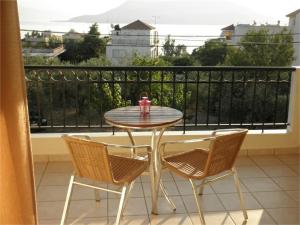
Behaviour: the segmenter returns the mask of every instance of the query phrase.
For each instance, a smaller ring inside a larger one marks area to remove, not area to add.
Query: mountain
[[[72,18],[68,21],[75,22],[89,22],[112,23],[128,23],[138,19],[153,24],[154,22],[161,24],[187,24],[210,25],[214,25],[236,23],[252,23],[252,21],[262,18],[262,16],[245,7],[235,4],[230,1],[222,1],[222,5],[218,0],[202,0],[204,1],[188,0],[183,1],[175,0],[166,1],[152,0],[153,1],[147,0],[129,0],[118,7],[101,14],[95,15],[84,15]]]

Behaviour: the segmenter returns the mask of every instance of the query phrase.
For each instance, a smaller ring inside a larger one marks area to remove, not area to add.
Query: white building
[[[222,29],[221,37],[225,37],[225,40],[226,38],[228,44],[232,44],[234,45],[239,43],[241,39],[247,32],[252,31],[257,31],[263,28],[267,29],[269,32],[269,34],[275,34],[281,32],[284,28],[288,28],[288,26],[280,26],[280,25],[279,21],[278,24],[274,25],[270,24],[263,25],[259,25],[259,26],[254,23],[253,25],[247,24],[239,24],[235,26],[233,24],[226,27]]]
[[[294,47],[294,51],[295,51],[294,55],[295,59],[293,63],[294,66],[300,66],[300,9],[297,10],[287,15],[288,18],[289,16],[289,27],[291,31],[294,35],[293,34]]]
[[[115,30],[112,31],[111,39],[111,43],[108,44],[106,48],[106,56],[110,62],[114,65],[125,65],[131,63],[132,57],[136,54],[142,56],[153,57],[153,58],[158,56],[158,35],[156,30],[155,32],[155,28],[139,20],[137,20],[123,27],[119,28],[115,25]]]
[[[291,31],[293,35],[294,47],[294,55],[295,59],[293,63],[294,66],[300,66],[300,9],[297,10],[287,15],[289,19],[289,25],[287,26],[280,26],[279,22],[277,25],[262,25],[258,26],[255,24],[251,25],[247,24],[239,24],[235,26],[233,24],[223,28],[222,29],[221,37],[225,38],[228,44],[234,44],[232,45],[238,44],[238,43],[243,35],[245,35],[248,31],[253,30],[258,30],[262,28],[264,28],[268,29],[270,34],[278,33],[283,30],[282,29],[286,28]]]

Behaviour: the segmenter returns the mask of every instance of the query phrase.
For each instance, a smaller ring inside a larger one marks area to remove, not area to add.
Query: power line
[[[97,36],[95,37],[102,36],[129,36],[138,37],[142,36],[151,37],[166,37],[170,36],[171,38],[174,37],[190,37],[195,38],[199,37],[208,38],[219,38],[222,36],[218,35],[173,35],[169,34],[165,35],[159,35],[135,34],[105,34],[95,35],[86,33],[74,32],[53,31],[50,31],[51,33],[58,34],[68,34],[66,33],[75,34],[79,34],[85,36]],[[252,36],[293,36],[300,35],[300,33],[273,33],[271,34],[249,34],[231,35],[231,37],[235,37]],[[24,29],[20,29],[20,31],[30,32],[31,31],[44,32],[48,30],[38,30]]]
[[[235,46],[252,45],[257,45],[261,46],[272,45],[272,46],[277,45],[283,45],[296,44],[300,44],[300,42],[296,41],[295,42],[283,43],[274,43],[256,42],[240,42],[237,44],[228,44],[224,43],[226,47],[227,46]],[[146,45],[128,44],[107,44],[107,46],[126,47],[148,47],[146,48],[153,47],[164,47],[164,45]],[[27,40],[22,40],[22,42],[28,43],[40,43],[49,44],[49,43],[45,41]],[[196,48],[200,46],[198,45],[183,45],[186,47],[192,47]],[[66,44],[66,42],[50,42],[53,44]],[[33,45],[32,47],[34,47]]]
[[[205,42],[209,40],[207,39],[171,39],[175,41],[194,42]],[[33,41],[29,40],[24,40],[24,39],[21,41],[30,42],[41,42],[43,41],[31,40]],[[217,39],[221,39],[225,41],[226,40],[225,37],[219,37],[219,35]],[[132,36],[137,37],[142,35],[140,35],[123,35],[126,36]],[[217,42],[219,41],[214,41],[214,39],[210,39],[210,42]],[[97,36],[98,38],[98,35],[94,35],[86,34],[87,36],[91,35],[89,36]],[[166,39],[158,38],[161,42],[161,40],[165,40]],[[134,45],[128,44],[129,46],[133,46]],[[144,36],[151,36],[149,35],[143,35]],[[297,42],[293,42],[291,43],[295,43]],[[231,45],[229,44],[227,43],[227,45]],[[56,42],[51,42],[54,43]],[[239,42],[242,43],[244,42]],[[257,42],[252,42],[255,43]],[[279,43],[274,43],[277,44]],[[190,46],[193,47],[195,46]],[[71,37],[70,39],[72,39]],[[47,43],[46,41],[45,43]],[[273,44],[272,42],[271,44]],[[115,43],[114,45],[116,45]]]

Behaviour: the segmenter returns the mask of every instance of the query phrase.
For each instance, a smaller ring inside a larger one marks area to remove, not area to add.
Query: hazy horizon
[[[146,2],[150,2],[154,4],[158,4],[162,2],[175,2],[182,3],[184,0],[112,0],[108,1],[90,0],[80,1],[75,3],[70,6],[70,1],[64,0],[45,0],[41,1],[33,0],[18,0],[19,5],[20,22],[36,22],[69,20],[70,18],[85,15],[96,15],[104,13],[121,5],[127,2],[134,2],[139,3]],[[223,10],[231,6],[223,3],[231,3],[249,9],[249,11],[253,11],[257,15],[261,15],[261,18],[253,18],[252,21],[246,18],[239,17],[239,21],[232,21],[232,23],[252,23],[254,19],[259,23],[274,23],[280,20],[282,25],[287,24],[288,20],[286,15],[300,8],[299,0],[289,0],[289,4],[282,0],[269,1],[253,0],[248,2],[236,0],[228,0],[224,1],[218,0],[212,0],[211,2],[221,5]],[[196,2],[202,4],[201,7],[204,8],[207,0],[188,0],[183,3]],[[154,13],[153,17],[157,17],[157,23],[160,23],[159,16]]]

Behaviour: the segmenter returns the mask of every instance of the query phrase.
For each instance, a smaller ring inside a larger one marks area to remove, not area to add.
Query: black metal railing
[[[192,130],[201,130],[234,127],[246,127],[252,129],[279,129],[286,128],[288,124],[288,113],[290,89],[292,73],[295,69],[290,67],[84,67],[62,66],[25,66],[31,127],[32,132],[54,132],[107,131],[112,129],[103,120],[103,114],[113,108],[129,105],[136,105],[141,92],[147,92],[154,105],[168,106],[181,110],[184,115],[183,122],[173,129]]]

